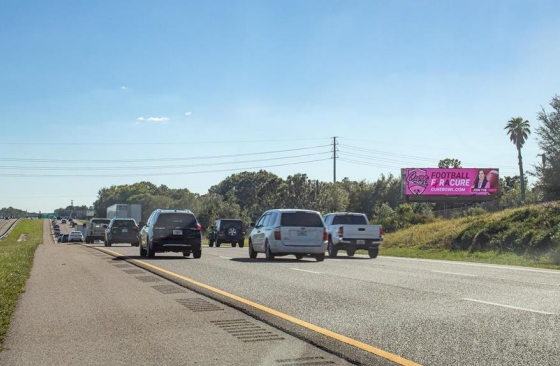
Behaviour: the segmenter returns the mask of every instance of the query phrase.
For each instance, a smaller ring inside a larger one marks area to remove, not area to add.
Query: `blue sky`
[[[311,178],[332,182],[331,137],[339,136],[337,178],[374,181],[382,174],[399,174],[401,167],[436,167],[438,160],[449,157],[461,160],[464,167],[499,167],[502,176],[517,173],[517,153],[502,128],[511,117],[521,116],[530,121],[534,130],[538,125],[536,113],[560,92],[559,2],[555,1],[239,1],[93,1],[1,2],[0,15],[0,206],[47,212],[70,203],[92,205],[100,188],[145,180],[202,194],[229,175],[260,166],[284,178],[291,174],[306,173]],[[533,133],[523,149],[526,169],[537,162],[539,150]]]

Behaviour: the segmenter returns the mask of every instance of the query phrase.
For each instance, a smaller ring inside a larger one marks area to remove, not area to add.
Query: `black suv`
[[[129,243],[133,246],[139,246],[139,228],[135,220],[131,218],[113,218],[108,225],[104,225],[105,229],[104,246],[109,247],[116,243]]]
[[[156,252],[182,252],[186,258],[192,253],[194,258],[200,258],[202,253],[201,248],[201,226],[198,222],[193,212],[189,210],[166,210],[158,209],[152,212],[145,225],[140,232],[140,255],[153,258]]]
[[[213,248],[214,244],[218,247],[223,243],[230,243],[232,247],[236,247],[238,243],[240,248],[244,248],[244,241],[246,232],[242,220],[238,219],[219,219],[215,221],[215,225],[210,227],[212,230],[209,235],[209,246]]]

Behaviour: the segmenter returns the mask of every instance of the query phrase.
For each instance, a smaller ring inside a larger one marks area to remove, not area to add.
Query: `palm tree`
[[[518,153],[518,161],[520,177],[521,189],[521,199],[524,204],[525,201],[525,184],[523,170],[523,164],[522,159],[521,150],[528,136],[531,132],[529,122],[521,117],[516,117],[510,119],[504,128],[509,136],[512,143],[516,146]]]

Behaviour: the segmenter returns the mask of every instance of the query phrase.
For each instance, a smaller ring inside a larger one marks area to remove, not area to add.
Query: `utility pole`
[[[334,136],[333,139],[333,179],[333,183],[336,183],[336,167],[337,149],[337,136]]]

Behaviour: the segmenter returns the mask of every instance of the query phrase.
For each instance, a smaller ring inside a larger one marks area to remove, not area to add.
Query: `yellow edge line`
[[[286,314],[265,306],[213,287],[186,277],[177,274],[143,261],[131,259],[131,261],[139,263],[182,280],[193,284],[227,297],[268,313],[321,334],[332,338],[368,352],[379,356],[404,366],[420,366],[422,365],[364,343],[307,322]],[[125,255],[105,249],[98,249],[112,254],[118,257],[125,257]]]

